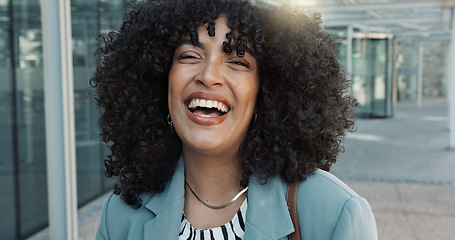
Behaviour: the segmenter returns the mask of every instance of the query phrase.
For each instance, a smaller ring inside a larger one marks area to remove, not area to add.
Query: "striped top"
[[[245,224],[247,205],[247,197],[231,221],[221,226],[209,229],[195,229],[189,222],[183,214],[182,218],[179,236],[179,240],[236,240],[243,239],[245,228]]]

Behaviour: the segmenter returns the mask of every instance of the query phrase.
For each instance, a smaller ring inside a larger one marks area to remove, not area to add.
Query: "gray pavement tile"
[[[374,212],[401,212],[403,208],[403,203],[398,191],[396,184],[385,183],[369,182],[347,182],[348,185],[361,196],[366,198]]]
[[[437,186],[406,184],[397,184],[402,199],[405,211],[409,213],[424,214],[431,214],[441,216],[455,217],[455,186]]]
[[[110,193],[108,193],[103,195],[91,202],[87,204],[78,210],[78,240],[91,240],[95,239],[96,231],[97,231],[100,219],[102,208],[103,205]],[[49,229],[46,228],[41,231],[30,237],[26,240],[46,240],[50,239],[49,233]]]
[[[378,238],[381,240],[417,240],[411,225],[404,214],[400,212],[375,212],[375,216],[378,229]]]
[[[359,194],[368,200],[375,216],[378,229],[379,239],[384,240],[395,240],[399,239],[408,240],[455,240],[455,234],[453,228],[455,225],[455,186],[439,185],[429,185],[402,183],[359,182],[353,181],[348,181],[347,184]]]
[[[455,185],[455,150],[447,150],[448,141],[447,120],[447,104],[443,101],[424,101],[424,105],[420,108],[413,104],[407,103],[400,103],[397,107],[395,117],[384,119],[358,119],[357,131],[348,134],[343,143],[346,149],[345,153],[340,154],[338,161],[332,168],[332,172],[343,180],[389,182],[402,183],[400,182],[445,185]]]
[[[407,217],[408,220],[411,225],[414,232],[417,237],[416,240],[455,240],[455,233],[454,229],[455,223],[455,216],[438,216],[422,214],[408,214]]]

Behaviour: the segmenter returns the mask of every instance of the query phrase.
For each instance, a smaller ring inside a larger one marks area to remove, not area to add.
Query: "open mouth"
[[[225,104],[219,101],[214,100],[198,99],[191,99],[187,105],[188,108],[193,114],[204,117],[217,117],[222,116],[229,112],[229,107]]]

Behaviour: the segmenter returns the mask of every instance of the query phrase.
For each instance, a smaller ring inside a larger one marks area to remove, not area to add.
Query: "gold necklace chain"
[[[221,209],[226,207],[230,205],[236,201],[241,195],[248,191],[248,186],[242,190],[229,201],[221,205],[212,205],[204,202],[194,191],[191,187],[185,177],[185,182],[188,187],[192,193],[196,198],[199,202],[200,202],[205,206],[212,209]]]

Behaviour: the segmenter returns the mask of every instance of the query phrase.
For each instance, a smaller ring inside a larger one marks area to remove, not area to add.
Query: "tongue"
[[[216,117],[221,116],[221,114],[218,110],[214,109],[204,108],[197,108],[193,113],[197,115],[204,116],[212,117]]]

